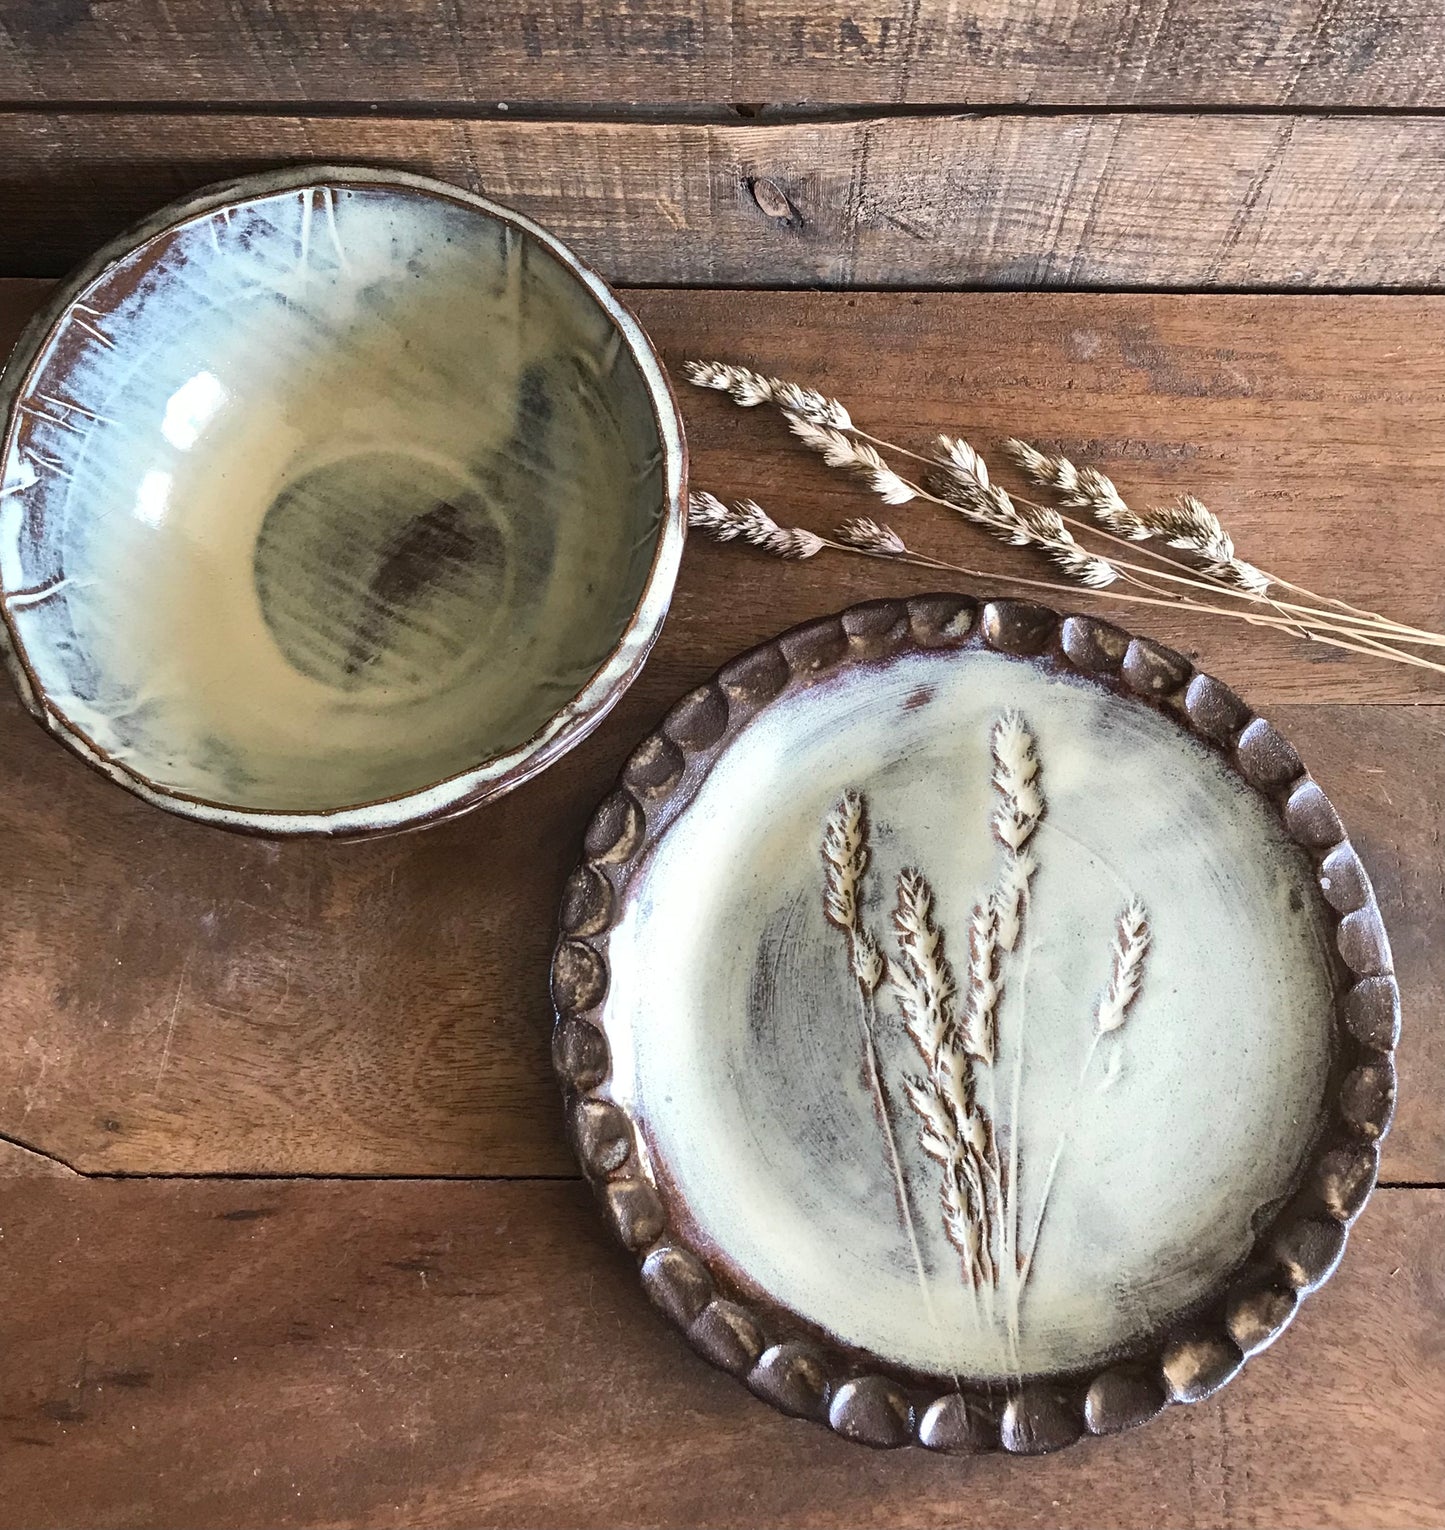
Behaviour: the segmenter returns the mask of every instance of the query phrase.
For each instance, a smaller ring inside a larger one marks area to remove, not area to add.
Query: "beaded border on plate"
[[[1106,622],[1025,602],[940,595],[868,602],[795,628],[737,657],[676,705],[634,752],[586,830],[583,859],[566,883],[551,976],[554,1009],[553,1062],[563,1089],[571,1141],[615,1235],[639,1260],[644,1287],[698,1351],[783,1412],[825,1423],[847,1439],[879,1448],[915,1444],[956,1455],[992,1449],[1034,1455],[1143,1424],[1170,1404],[1200,1401],[1214,1393],[1291,1324],[1302,1298],[1320,1287],[1341,1261],[1348,1230],[1372,1192],[1395,1101],[1399,999],[1389,944],[1371,885],[1334,808],[1285,738],[1220,682],[1196,670],[1185,656]],[[605,944],[638,862],[686,806],[717,755],[760,710],[847,667],[909,652],[985,648],[1078,673],[1154,705],[1227,758],[1246,782],[1276,807],[1288,835],[1311,858],[1336,941],[1337,1063],[1318,1141],[1298,1187],[1245,1261],[1196,1315],[1171,1325],[1126,1357],[1086,1372],[940,1391],[937,1379],[874,1366],[828,1342],[770,1338],[766,1306],[728,1298],[706,1259],[670,1231],[662,1197],[635,1145],[635,1124],[601,1092],[610,1070],[604,1010],[609,978]]]

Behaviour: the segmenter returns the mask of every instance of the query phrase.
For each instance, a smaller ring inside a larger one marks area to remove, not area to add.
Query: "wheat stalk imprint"
[[[1011,710],[997,719],[991,731],[992,781],[996,801],[989,825],[1001,855],[996,878],[974,903],[969,919],[964,984],[961,993],[929,880],[918,868],[906,867],[896,877],[892,930],[895,954],[886,958],[863,916],[864,882],[870,861],[867,803],[857,790],[846,791],[826,820],[822,843],[825,915],[846,940],[850,972],[861,997],[871,1068],[877,1073],[872,1037],[884,972],[898,1015],[923,1067],[901,1077],[923,1152],[939,1167],[939,1203],[943,1231],[959,1255],[963,1277],[973,1288],[998,1288],[1008,1275],[1016,1298],[1028,1278],[1057,1173],[1072,1127],[1065,1123],[1037,1199],[1030,1237],[1022,1238],[1018,1120],[1022,1081],[1021,1010],[1012,1048],[1014,1063],[1011,1102],[1004,1113],[997,1078],[1000,1009],[1012,971],[1027,958],[1025,938],[1033,881],[1039,865],[1033,842],[1047,811],[1037,742],[1021,714]],[[1081,1092],[1101,1043],[1110,1050],[1101,1089],[1111,1086],[1123,1069],[1117,1038],[1142,990],[1152,935],[1147,910],[1132,897],[1116,919],[1109,981],[1094,1006],[1090,1038],[1075,1094]],[[883,1113],[905,1216],[907,1208],[892,1127]],[[998,1124],[1007,1129],[1008,1161],[1000,1156]],[[980,1098],[980,1080],[987,1078],[992,1109]]]

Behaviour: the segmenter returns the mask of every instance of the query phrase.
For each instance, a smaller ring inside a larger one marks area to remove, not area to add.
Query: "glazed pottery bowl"
[[[395,172],[311,167],[216,187],[169,208],[90,261],[31,324],[4,373],[0,561],[6,655],[25,703],[50,731],[111,778],[158,806],[226,827],[278,835],[383,833],[448,817],[524,780],[591,731],[638,671],[664,619],[684,539],[685,449],[675,402],[648,338],[604,284],[551,236],[516,214],[452,187]]]

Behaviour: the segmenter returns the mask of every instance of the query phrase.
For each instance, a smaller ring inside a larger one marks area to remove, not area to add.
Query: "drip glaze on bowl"
[[[0,495],[0,577],[6,633],[22,693],[49,727],[114,778],[164,807],[232,827],[279,833],[382,833],[453,813],[515,784],[585,735],[639,668],[664,616],[682,545],[684,450],[675,404],[647,338],[607,289],[552,238],[514,214],[450,187],[398,174],[346,169],[267,176],[188,199],[88,265],[22,339],[0,392],[8,411]]]

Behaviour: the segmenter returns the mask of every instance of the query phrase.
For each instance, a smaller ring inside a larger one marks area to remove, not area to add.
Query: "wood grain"
[[[444,103],[503,101],[838,102],[1404,106],[1436,103],[1445,73],[1445,23],[1429,1],[1339,0],[1324,13],[1310,0],[1263,6],[1253,0],[1069,0],[1035,8],[996,0],[890,8],[790,0],[617,0],[585,7],[572,0],[345,3],[341,0],[112,0],[101,6],[64,0],[4,0],[0,5],[0,99],[20,101],[406,101]]]
[[[83,1524],[160,1527],[415,1525],[964,1526],[1436,1526],[1445,1516],[1445,1349],[1437,1320],[1445,1294],[1445,1192],[1384,1190],[1368,1208],[1333,1282],[1307,1303],[1295,1327],[1211,1402],[1173,1410],[1143,1430],[1040,1460],[951,1461],[916,1451],[881,1456],[774,1412],[699,1358],[646,1302],[629,1261],[603,1240],[600,1219],[578,1185],[205,1182],[92,1183],[25,1179],[5,1184],[6,1303],[0,1317],[0,1442],[6,1458],[0,1525],[15,1530]]]
[[[616,282],[719,286],[1311,288],[1431,288],[1445,280],[1445,118],[1074,114],[908,117],[765,125],[26,112],[0,115],[0,190],[7,228],[0,274],[58,273],[128,223],[191,187],[292,160],[402,165],[482,190],[540,219]]]
[[[587,817],[633,745],[675,699],[740,648],[857,598],[936,587],[939,577],[834,556],[792,566],[696,540],[689,549],[671,617],[644,675],[595,738],[511,798],[426,834],[356,846],[249,842],[167,817],[91,774],[4,699],[0,709],[0,878],[8,891],[0,933],[0,1132],[92,1173],[572,1174],[548,1063],[547,963],[557,900]],[[1445,362],[1418,341],[1445,318],[1442,300],[1033,296],[748,295],[640,292],[631,296],[673,365],[692,353],[722,352],[837,389],[862,419],[893,438],[961,428],[985,446],[1013,428],[1065,443],[1150,498],[1192,485],[1227,516],[1247,553],[1317,588],[1340,589],[1426,626],[1445,625],[1445,527],[1432,497],[1445,454]],[[1188,651],[1283,723],[1342,810],[1377,881],[1396,947],[1407,1009],[1402,1112],[1387,1155],[1387,1178],[1433,1182],[1445,1179],[1445,1041],[1428,1022],[1445,1001],[1445,951],[1431,934],[1445,876],[1438,830],[1445,797],[1445,723],[1437,706],[1379,706],[1440,699],[1439,679],[1205,619],[1158,619],[1140,610],[1134,624]],[[697,485],[746,493],[821,528],[868,507],[860,492],[799,451],[775,421],[689,389],[685,399]],[[1034,565],[926,511],[899,511],[898,520],[936,551],[967,550],[995,567]],[[12,334],[44,286],[0,283],[0,341]]]

